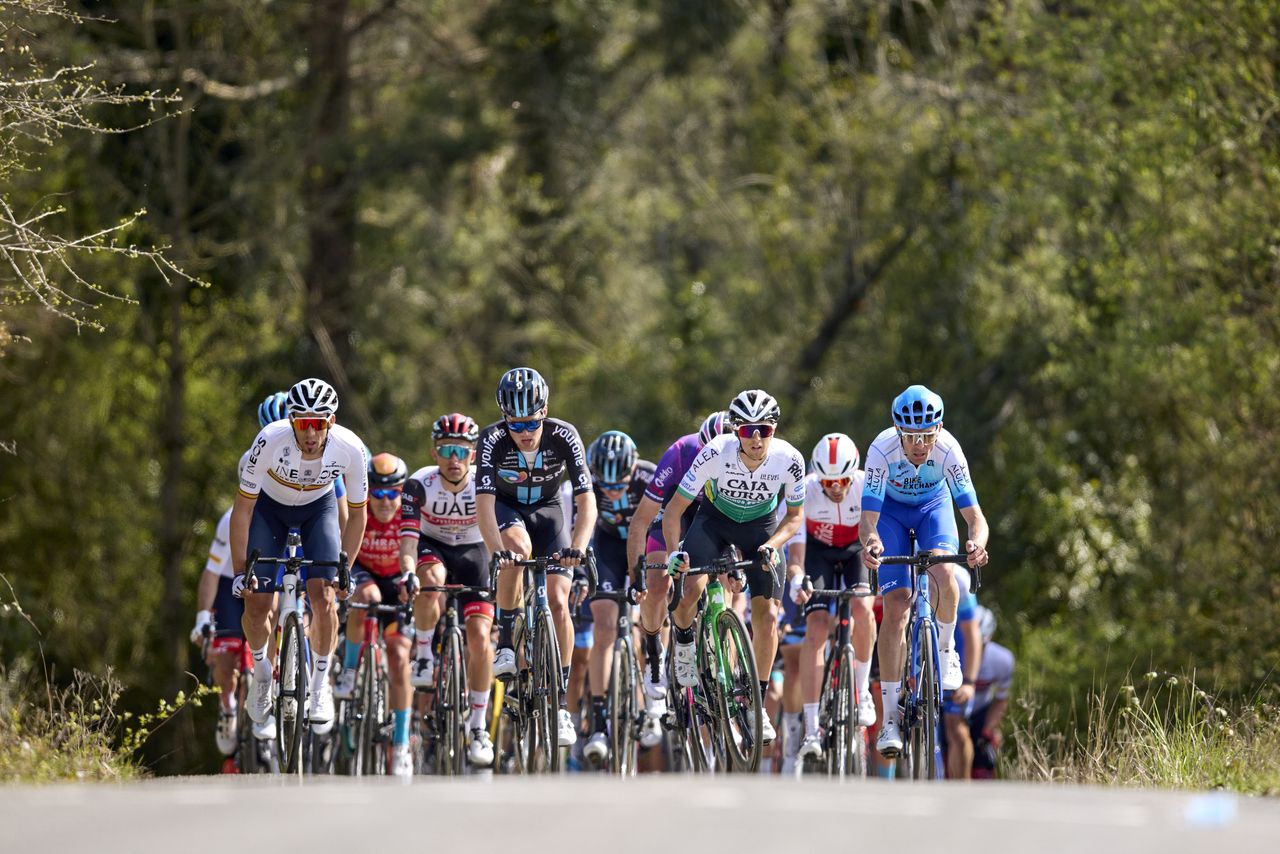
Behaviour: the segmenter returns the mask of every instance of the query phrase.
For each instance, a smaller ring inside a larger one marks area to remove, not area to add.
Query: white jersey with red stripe
[[[827,495],[817,474],[811,473],[805,479],[805,502],[804,506],[806,538],[811,538],[827,545],[841,548],[849,546],[858,540],[865,473],[855,469],[851,475],[852,481],[843,500],[837,503]]]
[[[204,571],[212,573],[221,577],[234,578],[234,574],[231,563],[230,542],[230,520],[232,511],[229,507],[218,522],[212,542]]]
[[[468,471],[465,486],[456,493],[449,489],[437,466],[427,466],[415,472],[406,482],[402,497],[401,522],[400,532],[402,537],[418,539],[422,536],[446,545],[467,545],[483,543],[478,521],[474,475]]]
[[[240,469],[240,494],[255,499],[261,491],[280,504],[298,506],[310,504],[335,490],[335,481],[340,477],[345,477],[348,504],[355,509],[364,506],[368,499],[368,460],[364,444],[351,430],[336,424],[330,426],[320,459],[303,461],[290,421],[282,420],[266,425],[256,437]]]

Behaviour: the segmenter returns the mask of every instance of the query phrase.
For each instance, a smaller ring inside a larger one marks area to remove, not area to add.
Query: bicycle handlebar
[[[737,579],[743,578],[742,571],[756,564],[760,558],[741,559],[741,553],[736,546],[731,546],[722,557],[716,558],[710,563],[700,567],[690,567],[682,572],[674,573],[668,572],[670,576],[680,582],[673,584],[672,600],[669,606],[669,611],[675,611],[683,597],[683,578],[691,576],[728,574]]]
[[[253,574],[253,570],[257,564],[283,565],[296,569],[311,567],[333,567],[338,569],[337,577],[332,584],[340,589],[346,589],[350,583],[350,568],[348,555],[345,550],[339,552],[339,558],[335,561],[324,561],[294,557],[261,557],[259,550],[255,549],[250,554],[245,564],[244,575],[247,579]]]
[[[596,594],[598,582],[598,574],[594,551],[591,547],[587,548],[585,556],[580,565],[584,572],[587,585],[587,598],[591,598]],[[540,569],[544,571],[551,567],[562,568],[561,559],[559,555],[517,560],[510,562],[514,567],[522,569]],[[490,590],[495,590],[498,573],[501,567],[498,557],[495,553],[490,559],[491,583]]]
[[[419,588],[419,593],[434,593],[457,594],[472,593],[478,595],[484,599],[492,599],[492,592],[490,588],[486,586],[485,587],[457,584],[445,584],[443,585],[435,585],[423,586]]]
[[[920,552],[912,556],[899,556],[881,557],[879,562],[883,565],[908,565],[920,570],[926,569],[932,566],[947,563],[953,563],[965,565],[970,572],[970,584],[968,592],[975,593],[981,586],[981,567],[968,567],[967,563],[969,556],[965,554],[935,554],[927,552]]]

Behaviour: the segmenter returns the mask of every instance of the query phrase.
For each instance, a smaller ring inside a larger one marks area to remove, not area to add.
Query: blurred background
[[[328,378],[341,392],[340,419],[370,445],[424,466],[432,419],[453,409],[496,421],[493,388],[506,367],[531,364],[550,380],[552,414],[575,422],[587,440],[610,427],[630,432],[649,460],[743,387],[762,386],[781,399],[782,435],[806,453],[825,431],[847,431],[862,449],[889,422],[888,401],[916,381],[942,394],[994,532],[982,600],[999,615],[998,639],[1018,653],[1021,710],[1070,728],[1083,697],[1150,669],[1189,673],[1218,696],[1253,697],[1280,661],[1280,581],[1276,561],[1280,233],[1280,11],[1273,4],[984,0],[139,0],[66,5],[67,14],[27,14],[36,3],[3,3],[0,65],[11,82],[38,67],[115,91],[42,136],[4,107],[0,306],[0,570],[32,621],[0,616],[0,659],[10,672],[115,673],[130,708],[151,708],[204,674],[187,636],[213,525],[234,496],[235,463],[256,432],[256,403],[304,375]],[[45,210],[40,227],[71,238],[118,225],[115,248],[155,247],[197,282],[127,251],[74,251],[35,280],[16,225]],[[210,704],[170,722],[145,745],[146,761],[161,773],[213,767]]]

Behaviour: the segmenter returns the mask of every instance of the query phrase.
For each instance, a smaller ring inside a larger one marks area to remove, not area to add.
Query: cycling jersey
[[[974,711],[978,711],[986,708],[998,700],[1007,700],[1011,689],[1015,664],[1014,656],[1010,650],[997,643],[988,641],[984,646],[983,657],[975,683]]]
[[[843,548],[857,542],[859,535],[859,524],[862,508],[862,499],[864,472],[856,469],[851,475],[852,481],[843,500],[838,503],[830,499],[822,487],[819,476],[811,473],[805,478],[805,501],[804,505],[805,525],[799,538],[801,542],[811,539],[828,546]]]
[[[641,498],[645,495],[654,475],[655,465],[647,460],[639,460],[634,469],[628,489],[616,500],[609,499],[600,487],[599,482],[594,484],[598,514],[596,532],[626,540],[630,520]]]
[[[381,578],[398,577],[401,571],[399,555],[400,533],[400,521],[397,517],[386,523],[380,522],[371,512],[368,516],[362,543],[356,558],[357,564],[374,576]]]
[[[226,578],[234,578],[234,573],[232,566],[230,547],[230,519],[232,510],[228,508],[217,524],[204,571]]]
[[[873,512],[881,512],[886,498],[910,506],[918,506],[937,498],[948,488],[958,508],[966,508],[978,503],[966,458],[957,440],[946,429],[940,429],[938,437],[924,463],[918,468],[908,460],[895,428],[888,428],[878,435],[869,448],[866,456],[865,477],[862,500],[863,508]]]
[[[703,446],[697,433],[683,436],[670,446],[662,455],[655,469],[652,479],[646,488],[645,495],[665,508],[675,493],[675,489],[692,464]]]
[[[775,436],[771,441],[767,455],[754,471],[748,470],[739,451],[739,439],[735,434],[717,436],[701,450],[680,482],[678,490],[686,498],[692,501],[701,490],[707,502],[729,520],[742,523],[768,516],[774,512],[781,497],[791,506],[800,507],[804,505],[804,458],[792,445]]]
[[[475,479],[468,473],[465,487],[457,492],[451,491],[437,466],[427,466],[417,471],[407,480],[403,491],[400,528],[401,536],[417,539],[422,536],[446,545],[477,544],[483,543],[477,519]]]
[[[531,459],[525,457],[510,435],[503,420],[485,427],[480,436],[476,478],[476,494],[492,494],[511,502],[526,505],[543,505],[557,501],[557,487],[567,476],[572,484],[574,496],[592,489],[592,479],[585,460],[585,449],[576,427],[558,419],[546,418],[543,425],[541,442]]]
[[[272,422],[261,430],[251,446],[240,472],[240,493],[246,497],[256,499],[262,492],[279,504],[287,506],[302,506],[312,504],[320,498],[335,493],[334,481],[341,475],[345,475],[349,505],[354,508],[365,506],[368,498],[368,456],[360,439],[351,430],[336,424],[330,427],[320,458],[315,460],[303,460],[290,421]]]

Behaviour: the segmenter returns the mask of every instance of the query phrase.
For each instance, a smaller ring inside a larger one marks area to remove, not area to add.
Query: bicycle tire
[[[720,663],[726,667],[724,683],[717,683],[721,720],[723,724],[723,743],[733,770],[745,773],[758,773],[762,753],[763,707],[753,649],[742,620],[735,610],[727,609],[718,615],[715,628],[720,647]]]
[[[827,738],[829,755],[828,766],[828,775],[840,780],[852,777],[865,777],[865,737],[862,729],[858,724],[858,709],[854,679],[854,665],[852,648],[846,645],[835,662],[834,680],[824,690],[828,695],[830,714],[830,727]]]
[[[558,642],[548,611],[539,611],[534,629],[534,661],[531,669],[532,681],[530,727],[534,735],[528,741],[528,760],[526,768],[529,773],[558,773],[560,769],[560,750],[558,740],[558,729],[561,687],[561,666]]]
[[[370,773],[375,776],[387,775],[390,771],[391,741],[392,724],[389,711],[389,676],[386,669],[385,653],[381,647],[374,647],[374,697],[372,723],[370,728],[372,743]]]
[[[714,628],[709,620],[700,615],[698,624],[699,636],[696,649],[699,684],[692,689],[693,732],[697,743],[701,748],[698,755],[702,760],[702,771],[713,774],[728,772],[729,762],[724,741],[725,724],[721,716],[718,682],[718,667],[715,661],[714,648]]]
[[[436,754],[437,773],[446,776],[459,776],[465,771],[465,719],[463,715],[463,704],[465,696],[465,674],[462,661],[462,631],[454,627],[446,633],[442,647],[442,652],[439,687],[436,697],[436,703],[439,737]]]
[[[610,751],[609,768],[611,773],[622,777],[635,775],[637,760],[637,748],[635,724],[638,677],[636,661],[628,639],[620,636],[614,642],[608,692]]]
[[[505,691],[502,728],[509,743],[508,748],[512,759],[510,772],[521,775],[528,774],[528,755],[530,734],[530,717],[532,689],[532,677],[530,663],[526,656],[522,661],[521,654],[526,651],[527,641],[523,611],[517,614],[513,634],[513,648],[517,654],[517,674],[508,681]]]
[[[937,730],[939,718],[939,687],[932,624],[924,623],[919,627],[920,637],[920,668],[913,699],[912,729],[908,737],[912,756],[911,777],[918,780],[932,780],[938,778],[937,745]]]
[[[301,749],[308,694],[307,685],[306,651],[299,617],[296,611],[289,614],[282,630],[279,664],[280,668],[279,691],[276,704],[277,753],[283,773],[301,775],[303,768]]]
[[[674,770],[681,773],[696,773],[702,770],[695,756],[695,750],[700,749],[694,744],[693,729],[692,693],[690,689],[680,686],[675,678],[674,667],[674,641],[666,646],[663,665],[666,675],[667,692],[669,701],[668,710],[673,725],[669,729],[668,733]]]

